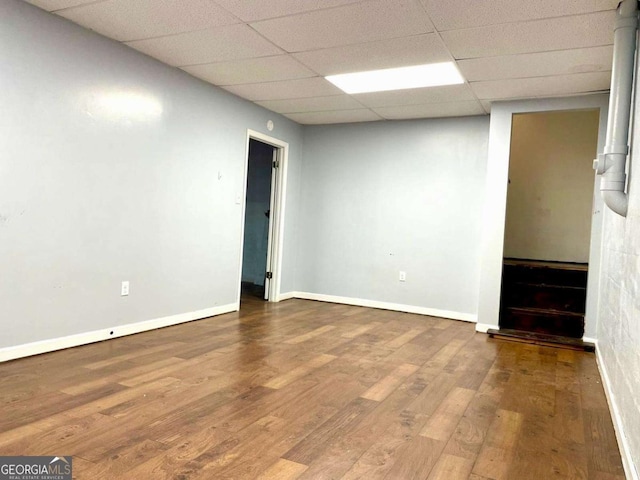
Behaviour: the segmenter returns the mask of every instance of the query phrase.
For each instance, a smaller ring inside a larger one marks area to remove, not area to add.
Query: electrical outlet
[[[399,281],[401,282],[405,282],[406,280],[406,272],[402,271],[400,271],[399,274]]]
[[[129,290],[130,284],[129,286],[129,281],[123,281],[121,285],[121,296],[128,296],[129,294]]]

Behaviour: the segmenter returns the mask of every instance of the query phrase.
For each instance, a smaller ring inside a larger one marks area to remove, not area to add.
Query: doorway
[[[593,198],[594,172],[590,166],[597,153],[599,110],[556,111],[514,114],[512,122],[511,142],[504,242],[504,256],[500,312],[500,329],[581,339],[584,334],[584,325]]]
[[[287,144],[278,140],[249,130],[247,141],[246,174],[244,201],[243,232],[240,280],[240,301],[278,301],[280,275],[281,229],[283,225],[284,169],[287,153]]]

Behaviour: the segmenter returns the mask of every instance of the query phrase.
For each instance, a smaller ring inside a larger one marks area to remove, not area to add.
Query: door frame
[[[597,94],[584,96],[496,102],[492,103],[491,110],[483,220],[483,234],[480,261],[480,285],[476,331],[485,332],[490,328],[499,329],[498,324],[501,290],[508,175],[511,144],[512,120],[513,114],[552,111],[599,109],[600,115],[598,138],[598,153],[604,148],[608,107],[608,94]],[[585,341],[592,341],[597,323],[599,294],[599,286],[598,281],[601,256],[603,202],[598,188],[599,180],[594,173],[594,198],[590,245],[589,270],[587,289],[587,300],[585,320]]]
[[[281,140],[247,128],[246,144],[244,162],[244,170],[242,198],[241,232],[240,243],[240,253],[238,283],[238,305],[240,305],[241,291],[245,226],[249,152],[250,139],[256,140],[274,147],[277,155],[278,167],[272,175],[272,185],[276,187],[274,192],[272,187],[271,196],[274,208],[271,214],[272,227],[270,231],[268,258],[272,268],[273,277],[268,283],[268,302],[280,302],[283,243],[284,239],[285,209],[289,144]]]

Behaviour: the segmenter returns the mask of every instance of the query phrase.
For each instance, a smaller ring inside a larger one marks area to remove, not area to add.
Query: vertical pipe
[[[601,182],[601,190],[604,200],[608,207],[619,215],[626,216],[628,205],[628,198],[625,192],[626,175],[625,170],[627,156],[629,152],[628,142],[634,71],[638,22],[638,5],[637,0],[624,0],[617,9],[614,37],[614,50],[608,120],[605,149],[603,154],[599,155],[595,163],[597,172],[602,175]]]

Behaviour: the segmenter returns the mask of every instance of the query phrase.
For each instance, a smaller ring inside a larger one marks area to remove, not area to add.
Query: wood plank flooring
[[[240,312],[86,346],[0,364],[0,455],[73,455],[75,479],[444,479],[587,479],[624,479],[619,452],[593,353],[498,341],[474,332],[474,324],[408,314],[300,300],[271,304],[247,298]]]

